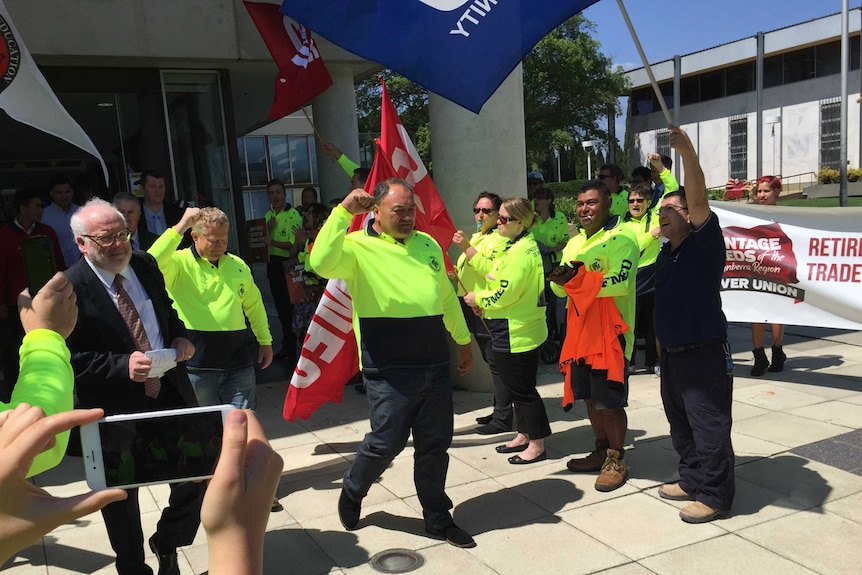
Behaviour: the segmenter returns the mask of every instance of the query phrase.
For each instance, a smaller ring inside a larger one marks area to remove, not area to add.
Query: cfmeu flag
[[[293,112],[329,88],[333,82],[308,28],[281,14],[277,5],[244,1],[244,4],[279,69],[275,83],[274,100],[267,118],[281,118]]]
[[[33,60],[21,37],[17,31],[3,2],[0,0],[0,106],[12,119],[62,139],[96,157],[101,163],[106,184],[110,183],[106,164],[94,144],[78,123],[68,113],[58,99]]]
[[[301,353],[287,392],[283,409],[283,417],[290,422],[298,418],[306,419],[319,407],[328,401],[341,402],[345,385],[359,370],[359,356],[352,321],[352,301],[344,280],[334,279],[329,281],[306,334]],[[414,186],[414,198],[417,204],[415,228],[432,236],[441,246],[445,254],[455,231],[455,227],[437,190],[393,106],[381,77],[382,96],[381,137],[377,142],[375,160],[366,183],[366,189],[370,193],[378,182],[398,176]],[[353,217],[348,233],[361,229],[368,222],[370,213]],[[446,258],[447,265],[451,270],[451,262]]]
[[[364,58],[381,63],[429,90],[477,113],[510,73],[541,38],[568,18],[594,4],[597,0],[336,0],[283,0],[281,12],[312,28],[329,41]]]

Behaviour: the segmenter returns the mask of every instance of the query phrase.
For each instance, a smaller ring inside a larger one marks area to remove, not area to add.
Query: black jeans
[[[428,368],[390,369],[375,374],[363,373],[370,414],[371,432],[367,434],[358,448],[351,468],[344,477],[343,487],[348,496],[357,502],[364,498],[373,483],[404,448],[412,430],[414,449],[414,482],[419,500],[422,506],[426,526],[432,529],[442,529],[452,524],[451,514],[452,502],[444,491],[449,461],[447,451],[452,441],[454,411],[451,382],[448,365]]]
[[[731,412],[733,377],[728,368],[729,349],[726,343],[717,342],[675,353],[663,351],[661,359],[661,394],[666,415],[669,422],[673,446],[680,456],[679,469],[680,487],[699,501],[715,509],[727,510],[731,508],[735,492],[734,466],[735,460],[730,434],[732,421]]]
[[[291,352],[295,353],[297,337],[292,330],[292,323],[294,307],[290,300],[284,264],[288,258],[270,255],[267,267],[267,276],[269,281],[270,291],[274,301],[282,332],[282,346]]]

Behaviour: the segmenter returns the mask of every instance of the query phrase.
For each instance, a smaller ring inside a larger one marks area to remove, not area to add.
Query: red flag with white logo
[[[281,118],[291,113],[304,105],[330,87],[333,82],[309,30],[303,25],[280,13],[277,5],[245,1],[244,4],[279,69],[275,83],[274,100],[267,118]]]
[[[305,420],[319,407],[328,401],[341,402],[344,386],[359,369],[356,340],[352,328],[352,301],[343,280],[334,279],[329,281],[309,327],[295,371],[288,388],[283,410],[283,417],[292,422],[297,416]],[[394,177],[403,178],[414,186],[414,196],[417,206],[415,228],[432,236],[442,246],[448,269],[452,267],[446,253],[456,229],[437,190],[393,106],[381,76],[382,96],[381,137],[377,142],[377,153],[366,184],[366,190],[370,193],[378,182]],[[360,229],[367,224],[369,213],[355,216],[347,233]]]

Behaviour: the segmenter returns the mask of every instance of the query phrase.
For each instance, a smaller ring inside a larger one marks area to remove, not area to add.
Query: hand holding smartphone
[[[24,239],[21,245],[28,287],[31,296],[35,296],[40,289],[53,277],[57,270],[53,249],[50,239],[46,236],[32,236]]]
[[[109,416],[80,428],[87,483],[94,490],[117,487],[130,488],[162,483],[169,483],[208,479],[212,476],[220,453],[225,417],[236,408],[227,405],[201,407]]]

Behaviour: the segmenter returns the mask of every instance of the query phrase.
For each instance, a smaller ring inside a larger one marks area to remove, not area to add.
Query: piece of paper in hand
[[[149,377],[158,378],[165,374],[169,370],[176,366],[176,350],[171,347],[166,349],[153,350],[145,352],[145,355],[152,360],[152,365]]]

